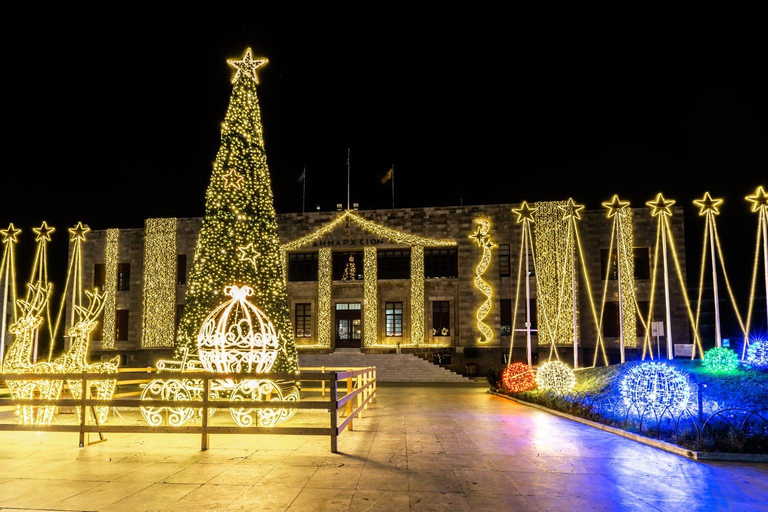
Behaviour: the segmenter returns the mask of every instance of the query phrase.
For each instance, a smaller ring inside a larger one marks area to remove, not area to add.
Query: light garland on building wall
[[[561,208],[568,204],[564,201],[536,202],[537,213],[534,226],[536,255],[534,262],[537,287],[537,311],[540,320],[538,326],[539,345],[550,345],[557,356],[556,344],[572,344],[574,339],[573,305],[574,293],[573,289],[575,244],[569,219],[565,219]]]
[[[691,389],[689,381],[686,375],[669,365],[663,363],[648,362],[630,366],[621,378],[619,385],[619,391],[627,407],[636,414],[647,415],[651,412],[658,414],[669,412],[675,414],[679,413],[690,405]]]
[[[174,347],[175,338],[177,244],[176,239],[177,220],[173,218],[146,219],[145,236],[143,310],[142,338],[141,343],[142,348],[151,348]]]
[[[488,343],[492,341],[494,337],[493,331],[488,324],[484,321],[491,311],[492,305],[493,289],[483,277],[489,266],[491,261],[492,249],[497,246],[491,239],[489,234],[490,228],[490,221],[483,218],[478,218],[473,221],[479,225],[475,233],[470,236],[475,242],[481,250],[480,260],[475,268],[474,286],[485,296],[485,299],[476,311],[476,325],[477,329],[480,333],[481,337],[476,340],[480,343]]]
[[[105,350],[111,350],[116,348],[116,304],[117,282],[117,273],[119,253],[119,229],[107,229],[106,234],[105,258],[104,301],[102,329],[102,339],[101,348]]]
[[[331,317],[332,303],[331,299],[332,283],[332,251],[328,248],[320,248],[318,256],[318,279],[317,283],[318,291],[318,321],[317,346],[331,348],[331,338],[332,334]]]
[[[378,344],[378,300],[377,249],[374,247],[365,247],[363,260],[364,268],[363,299],[363,312],[364,346],[371,347]]]
[[[565,364],[559,361],[549,361],[540,367],[536,373],[536,384],[541,389],[559,394],[567,393],[572,391],[575,385],[575,376],[573,370]]]
[[[425,302],[424,279],[424,246],[413,246],[411,249],[411,276],[410,280],[411,290],[411,343],[418,346],[425,344]]]
[[[623,208],[616,217],[617,227],[617,244],[620,249],[620,258],[616,257],[621,267],[621,279],[619,283],[619,292],[622,297],[622,316],[625,347],[632,348],[637,348],[637,326],[636,322],[638,308],[635,291],[635,281],[633,215],[631,208]]]

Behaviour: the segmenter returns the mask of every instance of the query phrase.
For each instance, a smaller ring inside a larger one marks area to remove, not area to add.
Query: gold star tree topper
[[[693,203],[700,208],[699,215],[702,216],[712,213],[714,215],[719,215],[719,206],[723,203],[723,199],[716,199],[712,198],[709,192],[705,192],[704,196],[700,199],[694,200]]]
[[[251,48],[247,48],[241,60],[229,59],[227,61],[228,65],[237,70],[236,71],[232,79],[233,84],[237,82],[242,76],[250,77],[255,83],[259,83],[256,70],[268,63],[268,59],[264,58],[255,58],[253,57]]]
[[[763,186],[759,186],[756,190],[755,193],[745,198],[748,202],[752,203],[751,208],[751,212],[757,212],[768,207],[768,194],[765,190]]]
[[[0,231],[0,233],[3,237],[3,243],[17,243],[17,236],[21,233],[21,229],[15,228],[14,224],[10,223],[8,228]]]
[[[86,226],[81,222],[78,222],[76,226],[67,230],[71,235],[71,241],[75,242],[78,241],[85,241],[85,236],[90,230],[90,228]]]
[[[534,207],[530,207],[527,201],[523,201],[519,208],[513,208],[511,211],[517,215],[517,223],[530,222],[535,222],[533,215],[539,208]]]
[[[602,202],[602,206],[608,209],[607,217],[610,218],[614,217],[616,215],[623,209],[630,206],[630,201],[622,201],[617,194],[614,194],[610,202]]]
[[[43,221],[41,226],[38,228],[33,228],[33,232],[37,235],[35,240],[39,242],[42,241],[48,242],[51,241],[51,233],[55,232],[55,228],[48,226],[47,222]]]
[[[586,206],[577,204],[573,199],[574,198],[569,198],[566,204],[557,207],[564,212],[563,220],[573,218],[576,220],[581,220],[581,215],[580,213]]]
[[[662,193],[658,193],[655,199],[651,201],[646,202],[646,205],[652,208],[651,216],[656,217],[660,215],[668,216],[672,216],[671,206],[675,204],[676,200],[665,199]]]

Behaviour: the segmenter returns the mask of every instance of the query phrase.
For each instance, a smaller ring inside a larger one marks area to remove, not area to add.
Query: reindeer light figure
[[[99,294],[98,291],[91,292],[85,291],[89,302],[88,307],[73,306],[80,320],[67,330],[67,336],[73,339],[69,349],[55,361],[63,373],[77,373],[82,372],[93,373],[118,374],[119,355],[110,360],[93,363],[88,362],[88,353],[91,334],[98,324],[97,318],[104,308],[104,294]],[[91,396],[95,396],[99,400],[111,400],[114,395],[117,379],[90,380]],[[80,399],[82,395],[82,382],[78,379],[67,380],[67,385],[73,398]],[[96,406],[95,415],[99,424],[104,423],[108,417],[109,406]],[[78,419],[83,412],[77,407]]]
[[[46,362],[32,363],[32,353],[35,339],[39,328],[42,323],[42,315],[51,292],[51,285],[39,283],[29,286],[28,299],[16,301],[22,313],[18,320],[8,327],[15,338],[3,361],[2,370],[4,374],[14,374],[33,373],[48,374],[62,372],[59,364]],[[46,400],[57,400],[60,396],[63,383],[61,380],[8,380],[7,384],[13,400],[21,400],[38,398]],[[50,425],[56,406],[47,406],[18,405],[17,410],[17,419],[22,424]]]

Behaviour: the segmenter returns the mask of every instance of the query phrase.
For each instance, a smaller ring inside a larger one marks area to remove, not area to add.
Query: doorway
[[[336,348],[361,348],[361,302],[350,302],[348,303],[336,303],[335,310],[335,327],[336,337],[335,344]]]

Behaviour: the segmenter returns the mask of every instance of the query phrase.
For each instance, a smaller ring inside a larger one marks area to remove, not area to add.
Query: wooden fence
[[[0,374],[0,380],[10,381],[77,380],[81,385],[81,398],[36,399],[16,400],[0,395],[0,410],[9,406],[35,406],[78,407],[86,411],[101,406],[128,408],[138,408],[143,406],[191,408],[202,411],[199,424],[177,426],[123,425],[98,425],[95,413],[91,422],[88,414],[80,414],[80,424],[25,425],[14,423],[0,423],[0,431],[79,432],[79,447],[87,446],[87,434],[98,434],[102,441],[107,433],[128,433],[201,434],[201,450],[210,448],[210,434],[248,434],[329,435],[331,452],[337,453],[339,436],[347,429],[352,430],[354,418],[360,418],[376,396],[376,367],[361,368],[301,370],[299,377],[304,391],[321,391],[320,399],[303,399],[299,401],[248,401],[210,398],[211,380],[251,380],[296,381],[298,376],[287,373],[267,373],[263,374],[239,373],[153,371],[149,368],[111,374],[89,373],[57,374]],[[299,410],[326,410],[329,414],[329,427],[288,426],[261,427],[219,426],[209,425],[209,409],[272,409],[282,408]],[[200,400],[163,400],[141,401],[136,391],[116,392],[112,400],[91,399],[89,381],[117,379],[119,391],[122,384],[143,384],[155,379],[180,380],[194,379],[202,381],[203,392]],[[320,388],[309,388],[308,383],[320,383]]]

